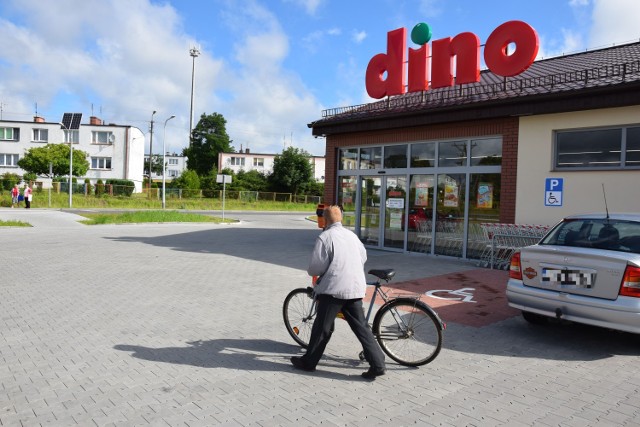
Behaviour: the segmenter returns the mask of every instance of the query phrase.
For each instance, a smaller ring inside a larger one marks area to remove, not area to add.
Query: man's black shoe
[[[297,369],[298,369],[309,372],[313,372],[317,369],[315,367],[311,367],[306,365],[302,358],[298,356],[294,356],[290,358],[292,365]]]
[[[376,368],[370,367],[368,371],[362,373],[361,376],[366,379],[373,380],[377,377],[380,376],[385,375],[386,371],[384,368]]]

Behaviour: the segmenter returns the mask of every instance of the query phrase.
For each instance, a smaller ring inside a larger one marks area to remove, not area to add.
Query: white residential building
[[[256,170],[267,175],[273,171],[273,165],[276,154],[251,153],[249,149],[243,150],[242,147],[238,153],[219,153],[218,158],[218,169],[221,170],[227,168],[232,170],[236,173],[242,170],[246,172]],[[311,156],[309,160],[312,166],[314,177],[317,182],[324,182],[325,176],[325,158],[321,156]]]
[[[32,122],[0,120],[0,175],[8,172],[22,176],[26,172],[17,166],[17,162],[30,148],[43,146],[49,144],[67,143],[70,137],[74,149],[86,151],[89,168],[84,177],[78,177],[78,183],[88,177],[94,185],[100,178],[103,182],[109,179],[126,179],[134,182],[136,193],[142,190],[145,138],[140,129],[131,126],[112,124],[103,124],[98,117],[90,117],[89,124],[80,124],[79,129],[67,131],[59,122],[47,122],[44,118],[36,116]],[[38,178],[45,188],[52,184],[49,178]]]
[[[187,168],[187,159],[185,156],[179,155],[175,153],[168,153],[165,155],[166,167],[165,165],[166,173],[166,180],[172,180],[182,175],[182,174]],[[152,181],[162,181],[162,174],[152,173]],[[149,155],[145,153],[144,164],[148,168]]]

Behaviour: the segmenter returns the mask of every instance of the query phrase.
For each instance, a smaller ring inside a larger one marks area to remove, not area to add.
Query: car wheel
[[[533,324],[539,325],[546,324],[548,320],[548,317],[538,314],[530,312],[524,311],[522,311],[522,315],[525,320],[530,323]]]

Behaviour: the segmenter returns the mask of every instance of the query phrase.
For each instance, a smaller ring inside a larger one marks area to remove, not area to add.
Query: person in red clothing
[[[25,204],[25,208],[30,208],[31,203],[32,199],[32,190],[27,183],[26,185],[25,183],[24,196]]]
[[[12,202],[12,203],[11,207],[14,208],[14,207],[19,205],[19,199],[20,191],[17,183],[11,190]]]

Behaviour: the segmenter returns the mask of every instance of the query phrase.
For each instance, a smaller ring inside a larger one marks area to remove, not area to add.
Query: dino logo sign
[[[427,24],[421,23],[415,26],[411,33],[411,40],[422,47],[417,49],[407,48],[407,32],[405,28],[400,28],[387,33],[387,52],[378,54],[371,58],[366,71],[366,89],[370,97],[378,99],[388,96],[439,88],[454,86],[453,68],[455,58],[455,84],[474,83],[480,81],[480,38],[472,32],[463,32],[452,38],[448,37],[432,41],[431,48],[428,43],[431,38],[431,30]],[[534,61],[539,49],[539,38],[534,28],[522,21],[513,20],[500,25],[489,35],[484,48],[484,60],[489,70],[498,75],[505,77],[515,76],[525,71]],[[516,49],[508,53],[508,48],[514,44]]]

